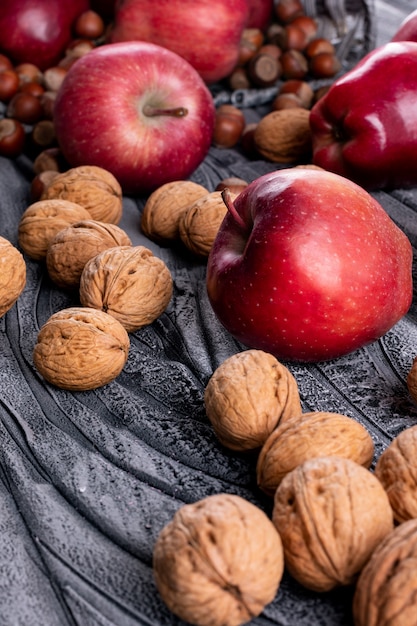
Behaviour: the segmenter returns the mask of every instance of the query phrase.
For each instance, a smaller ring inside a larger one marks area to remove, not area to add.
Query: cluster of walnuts
[[[78,292],[80,305],[61,310],[52,315],[40,329],[33,354],[34,364],[41,375],[49,382],[65,389],[78,391],[97,388],[109,382],[119,375],[127,360],[130,344],[129,333],[153,322],[167,308],[172,296],[173,283],[171,274],[165,263],[144,246],[133,246],[126,232],[118,226],[122,216],[122,191],[118,182],[110,172],[95,166],[80,166],[59,174],[55,171],[43,189],[40,198],[28,206],[21,217],[18,230],[18,239],[21,249],[31,258],[45,263],[50,279],[60,288]]]
[[[297,384],[291,372],[272,355],[260,350],[250,349],[231,356],[217,368],[207,383],[204,399],[207,416],[221,444],[234,451],[257,453],[256,475],[259,488],[273,499],[271,519],[257,506],[236,495],[218,494],[180,508],[158,537],[154,549],[154,568],[156,584],[167,606],[182,619],[198,626],[238,626],[256,617],[276,596],[285,567],[299,583],[316,592],[325,592],[341,586],[356,585],[352,609],[356,626],[377,626],[390,623],[393,615],[401,611],[401,626],[415,625],[417,582],[410,573],[417,564],[417,473],[415,466],[417,447],[417,426],[404,430],[378,458],[374,471],[370,470],[374,452],[373,440],[367,430],[353,418],[332,412],[303,412]],[[409,373],[409,386],[416,376]]]

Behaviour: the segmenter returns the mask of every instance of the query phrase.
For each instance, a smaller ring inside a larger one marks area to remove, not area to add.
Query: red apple
[[[99,46],[80,58],[69,70],[56,97],[54,111],[54,122],[58,141],[64,156],[71,166],[96,165],[108,170],[117,178],[126,194],[146,193],[167,182],[188,177],[205,157],[210,147],[215,118],[215,109],[210,91],[192,66],[178,55],[160,46],[145,42],[126,42]]]
[[[391,40],[395,42],[402,41],[417,41],[417,9],[409,14],[403,21],[394,35]]]
[[[270,352],[282,360],[306,362],[329,360],[351,352],[381,337],[408,311],[412,296],[412,250],[408,238],[395,224],[377,201],[361,187],[339,175],[322,170],[291,168],[264,175],[248,185],[233,202],[227,201],[229,210],[221,226],[210,253],[207,271],[207,291],[214,311],[220,321],[233,336],[247,346]]]
[[[238,61],[240,39],[247,21],[249,12],[248,0],[162,0],[119,0],[116,6],[114,25],[110,32],[109,39],[110,43],[132,40],[148,41],[170,49],[186,59],[198,72],[205,82],[213,83],[229,75]]]
[[[265,32],[272,19],[274,12],[274,0],[249,0],[249,16],[247,24],[247,28],[257,28],[264,32]]]
[[[15,64],[29,62],[34,64],[43,70],[54,65],[59,61],[72,37],[71,29],[76,17],[89,8],[89,0],[0,0],[0,50],[11,58]]]

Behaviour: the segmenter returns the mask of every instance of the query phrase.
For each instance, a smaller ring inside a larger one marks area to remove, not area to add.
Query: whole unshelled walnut
[[[20,218],[18,229],[18,234],[19,244],[25,253],[33,259],[40,261],[46,258],[47,249],[50,242],[56,234],[71,224],[83,220],[87,220],[91,219],[89,212],[82,206],[70,201],[58,199],[38,201],[28,206]]]
[[[243,451],[261,447],[272,431],[281,423],[302,413],[298,387],[292,373],[272,355],[261,350],[251,349],[236,354],[228,358],[216,369],[206,385],[204,398],[206,413],[220,442],[230,449]]]
[[[92,220],[82,220],[70,225],[57,233],[50,242],[46,254],[46,264],[49,275],[56,285],[63,288],[79,288],[80,278],[85,265],[90,259],[106,249],[118,246],[131,246],[131,241],[126,232],[116,225]]]
[[[309,459],[320,456],[338,456],[349,458],[369,469],[373,458],[374,446],[372,438],[368,432],[359,422],[347,416],[335,413],[318,411],[301,414],[279,425],[271,434],[265,442],[258,457],[257,468],[257,482],[259,487],[269,495],[273,495],[276,489],[284,477],[298,465]]]
[[[122,325],[113,317],[101,311],[84,307],[71,307],[54,313],[40,329],[33,353],[34,365],[46,381],[58,387],[73,391],[91,390],[107,384],[119,375],[127,360],[130,343],[128,334]]]
[[[88,261],[84,267],[80,281],[80,301],[85,306],[100,309],[116,318],[125,328],[128,332],[132,332],[146,325],[150,324],[161,315],[168,305],[172,295],[173,283],[171,274],[165,263],[144,246],[120,246],[105,250]]]
[[[79,204],[89,211],[91,219],[107,223],[118,224],[122,218],[123,206],[122,189],[116,178],[109,171],[97,166],[85,165],[72,168],[57,175],[47,187],[41,196],[41,200],[60,198]]]
[[[163,528],[155,544],[153,554],[153,565],[156,584],[162,598],[170,610],[180,618],[197,626],[238,626],[247,622],[261,613],[265,606],[273,600],[279,587],[283,572],[283,555],[280,537],[267,515],[257,506],[236,495],[218,494],[180,508],[169,523]]]
[[[384,538],[382,542],[378,545],[363,569],[357,582],[353,602],[353,614],[355,626],[415,626],[417,613],[417,519],[412,519],[398,526]]]
[[[220,191],[214,191],[207,194],[189,205],[187,209],[180,218],[179,227],[179,231],[180,237],[185,246],[192,252],[198,256],[204,257],[208,256],[217,233],[227,211],[227,208],[224,202]],[[231,194],[232,199],[236,198],[236,194]]]
[[[19,250],[7,239],[0,236],[0,318],[16,303],[26,284],[26,265],[23,257]]]
[[[417,467],[416,463],[417,455],[417,425],[408,428],[401,432],[381,454],[375,466],[375,474],[380,480],[388,495],[394,513],[394,517],[397,522],[401,523],[413,518],[417,518]]]
[[[291,575],[304,586],[315,591],[324,592],[339,586],[352,584],[378,544],[393,528],[393,516],[387,495],[378,479],[369,470],[349,459],[331,456],[311,459],[299,465],[284,477],[275,493],[272,519],[282,539],[286,566]]]

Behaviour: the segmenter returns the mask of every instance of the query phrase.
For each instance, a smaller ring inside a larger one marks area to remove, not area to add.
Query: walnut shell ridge
[[[417,519],[412,519],[398,526],[386,536],[372,554],[370,559],[364,567],[358,579],[353,600],[353,613],[355,626],[415,626],[417,613]]]
[[[119,375],[127,361],[130,344],[129,337],[123,326],[114,318],[99,310],[82,307],[71,307],[54,313],[40,329],[33,352],[33,358],[36,369],[48,382],[58,387],[73,391],[91,390],[107,384]]]
[[[84,267],[80,281],[80,302],[85,306],[100,309],[117,319],[125,328],[128,332],[132,332],[146,325],[150,324],[163,313],[171,300],[173,288],[173,282],[171,274],[165,263],[144,246],[120,246],[103,251],[88,261]]]
[[[10,241],[5,238],[0,236],[0,318],[16,303],[26,284],[26,264],[21,253]]]
[[[248,501],[236,495],[216,494],[194,503],[182,506],[160,533],[155,544],[153,554],[153,565],[156,584],[162,598],[172,612],[182,619],[197,626],[239,626],[260,614],[266,605],[274,599],[280,584],[284,568],[282,546],[279,535],[270,520],[262,510]]]
[[[417,425],[408,428],[401,432],[381,454],[375,466],[375,474],[379,479],[386,491],[397,522],[401,523],[413,518],[417,518],[417,467],[416,463],[417,455]]]
[[[210,251],[220,226],[227,212],[227,208],[224,202],[220,191],[214,191],[198,199],[190,205],[180,218],[179,227],[180,238],[186,247],[197,256],[208,257]],[[237,194],[231,194],[233,200]]]
[[[355,582],[361,570],[377,545],[393,528],[393,516],[387,495],[378,479],[367,469],[351,460],[338,457],[318,457],[302,463],[285,476],[275,492],[272,519],[282,539],[286,567],[293,577],[304,586],[314,591],[323,592]]]
[[[336,413],[316,411],[302,414],[280,424],[271,434],[265,442],[260,452],[257,463],[257,482],[259,487],[269,495],[273,495],[276,489],[286,474],[293,470],[298,465],[311,458],[322,456],[339,456],[350,459],[367,468],[371,465],[374,453],[374,443],[366,428],[354,419],[347,416]]]
[[[49,200],[40,200],[28,206],[20,218],[18,229],[18,236],[19,244],[23,251],[34,260],[41,261],[45,259],[49,243],[58,232],[78,221],[91,219],[91,216],[85,208],[78,204],[67,200],[55,199]]]
[[[224,361],[213,373],[206,386],[204,397],[206,413],[220,442],[228,448],[241,451],[260,448],[277,425],[302,412],[298,388],[297,384],[291,372],[272,355],[261,350],[251,349],[233,355]]]
[[[92,220],[82,220],[70,225],[57,233],[48,246],[46,257],[46,264],[49,276],[57,286],[64,288],[79,288],[81,275],[85,265],[89,260],[104,250],[114,247],[131,245],[131,241],[126,232],[116,225]]]
[[[123,199],[121,186],[112,173],[100,167],[91,165],[84,165],[69,169],[57,175],[42,193],[41,200],[61,198],[79,204],[89,212],[90,218],[98,221],[115,224],[120,222],[123,211]]]

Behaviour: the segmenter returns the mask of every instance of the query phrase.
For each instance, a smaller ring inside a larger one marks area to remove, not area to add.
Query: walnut
[[[48,246],[46,257],[46,264],[49,275],[56,285],[63,288],[78,288],[82,272],[87,261],[106,249],[118,246],[127,246],[131,245],[130,239],[124,230],[113,224],[100,222],[93,220],[81,220],[67,227],[57,233]]]
[[[206,385],[204,398],[206,413],[220,442],[230,449],[243,451],[260,448],[277,425],[302,412],[297,383],[290,371],[272,355],[261,350],[251,349],[236,354],[228,358],[216,369]]]
[[[384,539],[372,554],[368,562],[363,568],[356,585],[353,601],[353,613],[355,626],[415,626],[417,613],[417,519],[412,519],[398,526],[390,533]]]
[[[265,606],[273,600],[280,584],[283,572],[282,544],[279,536],[270,520],[260,508],[236,495],[218,494],[181,507],[161,532],[154,546],[153,563],[156,584],[162,598],[172,612],[182,619],[197,626],[239,626],[260,614]]]
[[[417,403],[417,355],[413,361],[412,365],[408,373],[407,377],[406,382],[408,389],[413,401]]]
[[[417,518],[417,466],[416,462],[417,454],[417,425],[408,428],[401,432],[381,454],[375,466],[375,473],[381,482],[387,493],[394,513],[395,520],[400,523],[412,518]]]
[[[7,239],[0,236],[0,318],[16,303],[26,284],[26,265],[23,257],[19,250]]]
[[[47,249],[50,242],[57,233],[69,225],[82,220],[88,220],[92,218],[89,213],[85,208],[78,204],[66,200],[56,199],[38,201],[28,206],[22,215],[19,222],[18,233],[19,244],[25,253],[33,259],[40,261],[46,258]]]
[[[227,211],[227,208],[220,191],[216,191],[207,194],[192,203],[182,215],[179,224],[179,230],[180,238],[185,245],[190,251],[199,256],[207,257],[209,253],[217,233]],[[232,201],[238,194],[230,194]]]
[[[91,219],[107,223],[118,224],[122,216],[123,207],[122,202],[122,189],[116,178],[108,171],[98,166],[86,165],[72,168],[56,176],[42,194],[41,200],[61,198],[79,204],[88,210]]]
[[[291,471],[298,465],[309,459],[320,456],[339,456],[351,459],[367,468],[371,465],[374,453],[374,444],[372,438],[366,429],[357,421],[347,416],[335,413],[318,411],[299,415],[281,424],[273,431],[264,444],[259,455],[257,465],[257,480],[259,487],[269,495],[273,495],[276,489],[286,474]]]
[[[191,181],[173,181],[163,185],[150,194],[145,204],[141,217],[141,228],[144,234],[151,239],[160,243],[171,242],[179,238],[179,221],[182,214],[192,202],[206,195],[209,191],[203,186]]]
[[[294,163],[307,157],[310,158],[312,149],[312,136],[309,121],[309,110],[301,108],[293,108],[270,112],[259,121],[254,132],[254,143],[257,150],[264,158],[272,162],[289,163]]]
[[[41,375],[50,383],[61,388],[74,391],[90,390],[107,384],[119,375],[127,360],[129,348],[129,337],[123,326],[114,318],[99,310],[81,307],[71,307],[54,313],[40,329],[33,353],[34,364]]]
[[[311,459],[299,465],[285,476],[275,492],[272,519],[282,539],[286,566],[291,575],[304,586],[315,591],[327,591],[339,586],[352,584],[377,545],[393,529],[393,516],[387,495],[378,479],[369,470],[349,459],[328,456]]]
[[[150,324],[161,315],[168,305],[172,295],[173,285],[171,273],[165,263],[144,246],[120,246],[103,251],[88,261],[83,270],[80,281],[80,301],[85,306],[100,309],[115,317],[125,328],[128,332],[132,332],[146,325]]]

